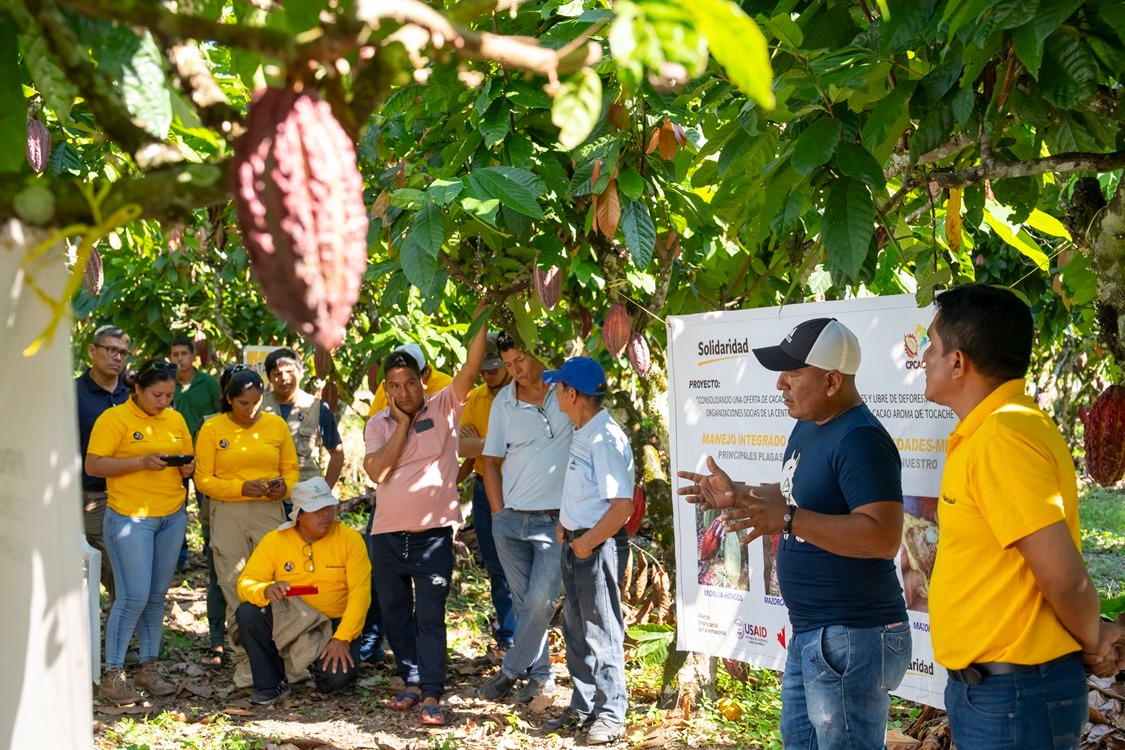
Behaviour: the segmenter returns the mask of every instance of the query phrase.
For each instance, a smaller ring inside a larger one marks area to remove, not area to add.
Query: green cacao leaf
[[[629,168],[619,174],[617,183],[621,193],[631,200],[636,201],[642,197],[644,190],[644,182],[639,172],[634,168]]]
[[[801,133],[796,142],[792,157],[792,165],[801,175],[808,176],[816,168],[828,162],[834,152],[842,131],[842,126],[839,121],[826,116],[817,120]]]
[[[478,170],[468,175],[466,179],[477,195],[484,199],[494,199],[509,208],[532,218],[543,220],[545,216],[535,197],[530,190],[507,176],[495,170],[486,168]]]
[[[57,63],[50,52],[45,39],[35,31],[30,31],[23,36],[25,53],[24,60],[32,77],[32,81],[46,103],[54,111],[60,123],[66,123],[69,119],[69,115],[74,99],[78,94],[77,90]]]
[[[505,139],[510,132],[511,118],[511,109],[507,100],[501,96],[482,117],[478,128],[483,138],[486,147],[491,148]]]
[[[554,99],[551,116],[552,121],[560,130],[558,143],[566,149],[572,149],[583,143],[593,130],[601,116],[602,102],[602,86],[600,76],[592,69],[587,67],[580,70],[568,78]]]
[[[620,224],[635,265],[639,270],[644,270],[651,262],[655,246],[656,232],[651,216],[645,203],[637,199],[626,204],[621,211]]]
[[[844,175],[861,181],[875,190],[882,190],[886,184],[886,180],[881,166],[867,150],[858,144],[845,142],[838,145],[836,156],[837,166]]]
[[[821,229],[822,240],[832,263],[851,278],[855,279],[866,258],[874,232],[875,208],[867,187],[857,180],[845,177],[837,180],[830,190],[825,204]]]
[[[6,13],[0,13],[0,101],[5,103],[0,109],[0,172],[18,172],[26,160],[27,128],[27,113],[17,61],[19,50],[14,22]]]
[[[765,108],[773,109],[775,100],[771,85],[773,77],[766,40],[757,24],[735,3],[730,0],[683,0],[682,5],[695,22],[697,28],[707,40],[712,57],[726,70],[730,80],[745,94]]]
[[[89,26],[96,27],[94,43],[100,44],[99,71],[108,77],[119,91],[127,109],[139,126],[156,138],[163,139],[167,136],[173,117],[171,95],[166,83],[162,53],[148,31],[138,34],[130,27],[93,19]]]

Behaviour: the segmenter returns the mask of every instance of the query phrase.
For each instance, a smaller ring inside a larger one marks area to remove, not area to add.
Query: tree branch
[[[1090,171],[1103,173],[1125,168],[1125,150],[1103,154],[1083,153],[1065,153],[1042,158],[1016,162],[1000,162],[992,161],[990,165],[982,163],[968,169],[955,172],[935,172],[929,175],[928,179],[945,189],[966,187],[985,180],[1006,179],[1043,174],[1051,172],[1068,173]]]
[[[175,39],[194,39],[202,41],[210,41],[284,59],[294,57],[297,46],[293,36],[271,29],[234,24],[224,24],[201,18],[168,12],[161,4],[131,0],[63,0],[63,4],[85,15],[119,22],[132,26],[142,26],[155,33]]]
[[[894,154],[891,158],[891,165],[884,172],[886,178],[890,179],[898,175],[903,174],[915,166],[934,163],[958,153],[974,143],[965,133],[961,132],[951,140],[920,156],[917,162],[911,162],[909,154]]]
[[[532,39],[512,37],[474,31],[455,23],[438,11],[417,0],[358,0],[356,15],[360,20],[377,29],[385,20],[416,26],[427,32],[434,47],[441,50],[447,42],[457,53],[467,56],[491,60],[503,66],[530,71],[554,79],[561,73],[568,73],[601,60],[601,45],[591,42],[565,54],[539,45]]]
[[[228,202],[230,198],[226,164],[201,164],[181,163],[170,167],[151,170],[142,177],[117,181],[102,205],[103,214],[107,215],[125,205],[136,204],[141,207],[141,217],[163,220],[179,220],[190,219],[194,210],[202,207]],[[64,226],[75,223],[92,223],[94,219],[88,204],[73,179],[54,177],[45,174],[36,180],[36,184],[50,190],[55,197],[55,213],[46,224],[50,226]],[[27,187],[21,180],[0,181],[0,222],[18,217],[13,206],[15,196]]]

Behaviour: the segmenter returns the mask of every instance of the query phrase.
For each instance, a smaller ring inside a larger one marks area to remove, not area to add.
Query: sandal
[[[440,705],[421,705],[419,713],[420,722],[425,725],[440,726],[444,726],[446,722]]]
[[[214,670],[220,670],[229,663],[229,658],[222,646],[215,646],[208,649],[206,654],[200,659],[200,663],[203,667]]]
[[[421,692],[404,691],[396,696],[392,701],[386,701],[383,706],[391,710],[402,711],[410,710],[414,705],[421,701]]]

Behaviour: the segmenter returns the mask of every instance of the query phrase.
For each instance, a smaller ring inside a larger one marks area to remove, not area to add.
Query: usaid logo
[[[764,640],[768,638],[769,632],[766,627],[759,625],[745,622],[739,618],[734,622],[734,631],[737,639]]]

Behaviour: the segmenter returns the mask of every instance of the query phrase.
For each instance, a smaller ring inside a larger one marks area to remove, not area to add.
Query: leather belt
[[[591,529],[582,529],[570,530],[564,528],[564,539],[567,541],[572,541],[588,532]]]
[[[551,516],[557,519],[559,516],[559,510],[554,509],[532,510],[524,510],[513,508],[507,508],[518,513],[527,514],[542,514]]]
[[[949,677],[955,681],[971,685],[981,684],[985,678],[1026,672],[1056,666],[1072,658],[1074,654],[1067,654],[1048,662],[1036,665],[1029,665],[1004,662],[996,662],[974,663],[965,668],[957,670],[948,670]]]

